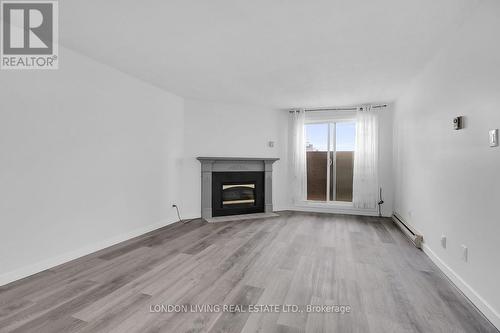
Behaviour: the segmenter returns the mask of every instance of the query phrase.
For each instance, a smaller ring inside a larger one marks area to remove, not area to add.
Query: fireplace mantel
[[[232,157],[197,157],[201,164],[201,215],[203,219],[208,220],[212,219],[212,172],[264,172],[264,189],[265,193],[264,200],[264,209],[265,213],[272,213],[273,209],[272,200],[272,179],[273,163],[279,160],[279,158]]]
[[[197,160],[202,161],[269,161],[274,162],[279,160],[279,158],[264,158],[244,157],[197,157]]]

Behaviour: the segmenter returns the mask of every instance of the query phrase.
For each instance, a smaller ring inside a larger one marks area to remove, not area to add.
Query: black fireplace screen
[[[255,213],[264,211],[264,172],[214,172],[212,175],[212,216],[219,216],[243,214]]]

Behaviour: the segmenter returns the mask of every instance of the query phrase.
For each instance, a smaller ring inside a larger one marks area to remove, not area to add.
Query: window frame
[[[328,124],[327,151],[327,172],[326,201],[314,200],[307,200],[307,187],[306,185],[304,195],[306,203],[341,205],[347,205],[352,206],[352,202],[344,201],[330,200],[330,184],[331,176],[330,167],[336,157],[336,124],[342,122],[351,122],[356,124],[356,113],[351,111],[344,112],[334,115],[330,114],[326,114],[322,111],[319,111],[315,114],[306,116],[304,127],[310,124]],[[336,174],[333,179],[334,183],[331,185],[333,188],[333,196],[336,197]],[[307,164],[306,166],[306,182],[307,180]],[[331,124],[335,124],[332,131]],[[331,150],[331,145],[333,145],[334,150]],[[332,159],[330,159],[330,153],[332,153]],[[333,168],[334,174],[337,168]],[[306,128],[304,128],[305,132],[306,134]]]

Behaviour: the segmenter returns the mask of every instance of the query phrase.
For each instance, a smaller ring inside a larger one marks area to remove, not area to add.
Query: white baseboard
[[[12,282],[32,275],[84,256],[98,251],[108,247],[144,234],[157,229],[176,222],[176,220],[163,220],[163,221],[116,236],[97,243],[92,244],[73,251],[26,266],[0,275],[0,286],[2,286]]]
[[[452,269],[440,258],[431,250],[429,246],[424,243],[422,248],[424,252],[441,270],[455,285],[484,315],[497,329],[500,329],[500,314],[487,302],[468,284]]]
[[[192,213],[183,213],[181,216],[181,217],[183,221],[188,220],[200,219],[201,217],[201,212],[194,212]]]
[[[340,214],[353,215],[374,216],[378,216],[378,209],[358,209],[353,207],[337,205],[321,204],[309,203],[311,204],[295,205],[287,209],[293,211],[310,212],[327,213]]]

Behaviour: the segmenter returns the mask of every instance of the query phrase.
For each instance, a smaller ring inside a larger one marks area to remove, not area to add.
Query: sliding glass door
[[[311,123],[306,125],[306,143],[307,185],[307,200],[328,202],[335,201],[352,202],[352,196],[353,166],[354,161],[355,125],[355,121],[338,121],[332,122]]]

